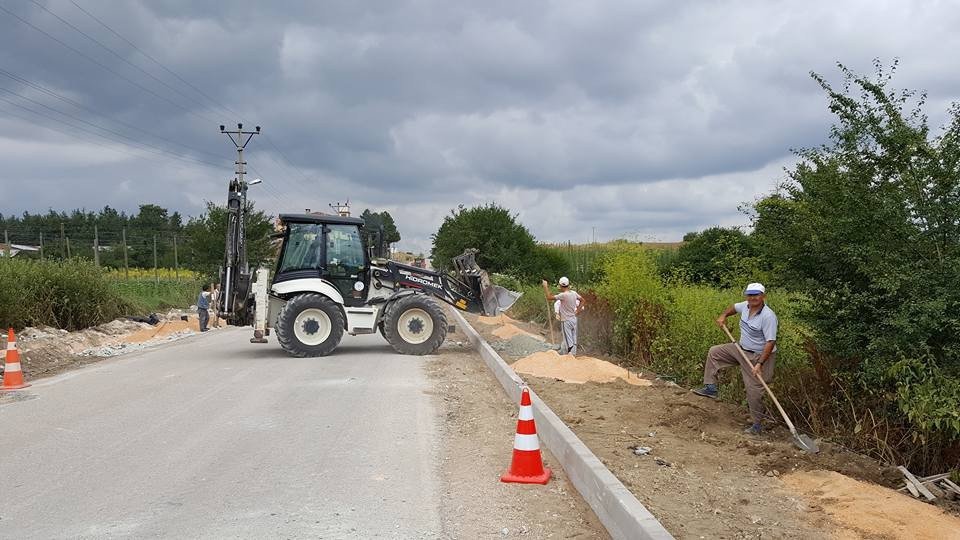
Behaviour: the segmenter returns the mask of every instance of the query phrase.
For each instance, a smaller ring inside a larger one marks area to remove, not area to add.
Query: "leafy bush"
[[[533,236],[508,209],[492,203],[488,205],[466,208],[461,205],[444,219],[438,232],[433,235],[433,245],[431,257],[434,266],[440,269],[451,269],[453,257],[461,254],[466,249],[478,249],[477,264],[486,271],[513,275],[531,283],[545,278],[556,279],[565,273],[569,267],[565,260],[552,251],[537,245]]]
[[[667,275],[681,275],[692,282],[708,284],[719,287],[731,287],[742,286],[742,276],[749,276],[749,281],[766,281],[761,258],[755,250],[751,237],[736,228],[711,227],[701,232],[688,233],[684,238],[684,243],[668,261],[669,266],[665,268],[663,273]]]

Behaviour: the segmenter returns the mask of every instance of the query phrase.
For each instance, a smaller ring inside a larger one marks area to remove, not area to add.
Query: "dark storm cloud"
[[[444,215],[457,205],[498,201],[513,208],[541,239],[560,240],[629,234],[678,239],[684,232],[716,224],[745,224],[737,205],[771,189],[789,162],[789,149],[822,143],[831,123],[823,93],[807,75],[812,70],[837,78],[834,62],[841,60],[860,72],[870,72],[873,57],[903,59],[895,85],[929,90],[934,125],[945,104],[960,96],[960,79],[947,69],[960,42],[954,30],[960,17],[949,3],[924,4],[923,9],[902,2],[803,3],[780,2],[686,3],[618,1],[591,3],[558,1],[457,3],[435,1],[323,2],[76,2],[194,86],[187,86],[65,0],[38,0],[43,6],[116,52],[105,51],[30,1],[7,2],[4,8],[116,72],[109,72],[6,13],[0,14],[0,68],[24,80],[0,76],[0,92],[1,212],[110,205],[133,210],[140,202],[157,202],[187,213],[199,213],[205,198],[219,201],[232,168],[232,146],[217,130],[217,124],[262,124],[265,135],[252,141],[246,157],[264,184],[253,192],[260,206],[272,211],[324,207],[341,199],[392,210],[410,246],[423,248]],[[81,110],[23,82],[36,83],[86,107]],[[73,115],[67,118],[24,97]]]

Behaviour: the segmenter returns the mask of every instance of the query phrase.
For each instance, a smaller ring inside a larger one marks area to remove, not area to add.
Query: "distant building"
[[[30,253],[39,252],[41,247],[36,246],[13,244],[8,244],[0,243],[0,256],[6,257],[9,249],[10,257],[16,257],[20,252]]]

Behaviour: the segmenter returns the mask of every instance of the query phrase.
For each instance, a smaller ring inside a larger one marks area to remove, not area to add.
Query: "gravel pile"
[[[525,357],[535,353],[550,350],[554,350],[555,346],[552,345],[529,335],[520,334],[506,341],[499,341],[490,344],[494,349],[511,357]]]

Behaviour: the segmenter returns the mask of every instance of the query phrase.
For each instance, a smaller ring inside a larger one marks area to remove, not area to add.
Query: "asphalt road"
[[[251,345],[249,330],[229,329],[191,338],[133,355],[109,360],[50,379],[37,381],[14,401],[0,400],[0,536],[4,538],[149,537],[214,538],[432,538],[440,536],[437,428],[441,421],[429,395],[431,385],[422,368],[426,358],[396,355],[380,336],[346,336],[333,357],[298,359],[286,356],[272,338],[269,345]]]

